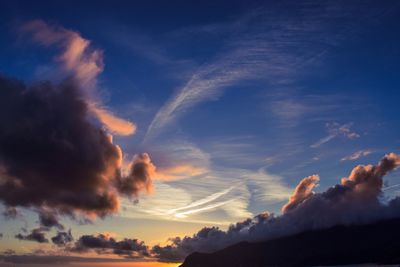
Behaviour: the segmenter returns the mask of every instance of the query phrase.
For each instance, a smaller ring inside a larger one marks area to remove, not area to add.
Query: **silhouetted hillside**
[[[276,266],[304,266],[327,265],[359,264],[362,263],[376,263],[389,264],[400,263],[400,219],[393,219],[366,225],[336,226],[329,229],[313,231],[309,231],[294,235],[258,243],[254,243],[242,242],[213,253],[208,254],[204,253],[193,253],[187,257],[181,267],[253,267]]]

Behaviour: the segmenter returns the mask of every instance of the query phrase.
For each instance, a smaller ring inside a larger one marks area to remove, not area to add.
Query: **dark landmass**
[[[337,226],[328,229],[302,232],[298,234],[258,243],[242,242],[231,246],[213,253],[200,253],[196,252],[189,255],[180,267],[253,267],[276,266],[306,266],[360,264],[365,263],[388,264],[393,264],[400,263],[400,219],[392,219],[365,225]]]

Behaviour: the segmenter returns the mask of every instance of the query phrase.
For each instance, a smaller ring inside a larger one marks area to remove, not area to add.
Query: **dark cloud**
[[[4,238],[3,237],[3,233],[0,233],[0,239]]]
[[[58,231],[56,236],[55,236],[51,238],[52,242],[58,246],[64,246],[73,241],[73,237],[71,233],[71,230],[67,231],[69,232],[62,232]]]
[[[31,233],[24,235],[20,233],[14,236],[18,239],[20,240],[33,241],[40,243],[48,243],[49,241],[46,237],[44,232],[42,228],[36,228],[31,231]]]
[[[17,209],[14,207],[5,207],[7,208],[3,211],[2,215],[7,219],[15,219],[21,214],[19,214]],[[1,181],[1,177],[0,179]]]
[[[135,155],[135,156],[130,166],[130,173],[127,177],[118,180],[118,188],[121,193],[131,197],[132,195],[137,196],[138,192],[144,190],[148,191],[152,191],[153,186],[151,177],[155,171],[155,167],[151,161],[150,156],[146,153],[144,153],[139,155]]]
[[[378,200],[382,192],[383,176],[400,166],[400,156],[390,152],[376,165],[358,166],[354,168],[349,176],[342,179],[340,184],[334,186],[321,193],[312,192],[318,181],[318,176],[314,175],[306,178],[301,181],[287,203],[283,208],[283,213],[280,217],[265,213],[256,216],[252,219],[248,219],[230,226],[226,232],[214,227],[205,227],[191,237],[177,238],[170,239],[170,244],[166,246],[153,246],[152,253],[162,261],[178,262],[191,253],[196,252],[202,252],[206,253],[213,252],[242,241],[265,241],[310,230],[329,228],[336,225],[358,225],[375,222],[379,220],[394,218],[400,218],[400,197],[396,198],[387,203],[383,203]]]
[[[102,234],[98,234],[97,236],[91,235],[84,235],[80,237],[72,248],[69,248],[70,251],[77,252],[85,252],[93,250],[100,254],[107,253],[111,253],[129,258],[141,258],[150,256],[147,246],[143,242],[136,239],[128,239],[126,238],[120,241],[118,241],[114,238],[108,235]]]
[[[54,211],[52,212],[41,210],[43,211],[39,211],[39,222],[42,227],[51,228],[51,227],[55,227],[59,229],[59,230],[63,230],[64,228],[64,226],[63,225],[59,223],[58,219]]]
[[[112,137],[92,121],[87,103],[83,98],[81,91],[74,81],[68,80],[56,85],[46,82],[42,82],[29,86],[17,81],[5,78],[0,76],[0,168],[1,172],[0,185],[0,199],[6,206],[13,207],[19,206],[38,208],[41,225],[61,227],[54,214],[84,215],[88,217],[103,216],[116,212],[119,207],[119,197],[120,191],[127,196],[136,195],[139,190],[150,187],[151,181],[145,170],[145,161],[150,157],[138,156],[132,165],[132,172],[125,177],[121,176],[122,150],[112,142]]]

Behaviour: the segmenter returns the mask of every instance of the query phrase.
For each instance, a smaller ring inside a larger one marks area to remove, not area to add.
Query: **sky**
[[[4,80],[16,79],[34,87],[45,87],[41,81],[61,84],[72,77],[73,84],[55,89],[64,92],[68,86],[79,92],[64,95],[35,93],[21,100],[3,95],[0,133],[19,128],[20,122],[31,122],[35,139],[5,139],[6,134],[0,136],[0,176],[35,179],[45,173],[52,180],[56,169],[61,172],[56,184],[44,182],[22,193],[19,200],[11,194],[0,198],[0,207],[4,214],[0,219],[0,251],[21,255],[58,253],[59,245],[49,240],[58,233],[71,231],[74,240],[91,235],[107,239],[107,249],[115,249],[116,240],[131,238],[139,246],[141,241],[150,246],[170,244],[169,238],[191,236],[202,228],[216,226],[225,231],[232,224],[268,211],[278,216],[299,182],[310,175],[319,175],[319,186],[311,189],[322,193],[348,175],[358,164],[375,164],[387,154],[400,152],[399,89],[400,36],[396,33],[400,22],[400,4],[396,1],[200,1],[86,1],[72,4],[67,1],[2,1],[0,12],[0,75]],[[62,155],[35,154],[35,142],[46,144],[61,131],[76,134],[80,150],[73,156],[64,153],[66,145],[52,151]],[[97,251],[78,251],[82,247],[72,247],[70,252],[82,257],[141,261],[152,257],[139,250],[125,258]],[[384,177],[380,200],[384,202],[399,195],[400,173],[394,172]],[[34,102],[32,112],[54,123],[35,128],[37,117],[30,114],[29,102],[36,97],[50,108],[37,109]],[[81,187],[85,177],[70,178],[78,170],[93,178],[88,184],[95,184],[97,188]],[[47,242],[33,242],[28,234],[34,229],[48,238]],[[43,215],[54,214],[58,222],[44,229]],[[73,161],[89,162],[91,170],[75,168]],[[114,184],[103,177],[116,170],[120,173]],[[0,192],[7,193],[5,185],[12,178],[0,178]],[[91,201],[101,192],[104,202],[104,207]],[[65,188],[70,188],[78,194],[64,198]],[[93,166],[92,157],[97,151],[102,155],[95,159],[100,164]],[[1,90],[9,85],[1,80]],[[52,134],[53,124],[60,128]],[[80,123],[64,124],[76,119]]]

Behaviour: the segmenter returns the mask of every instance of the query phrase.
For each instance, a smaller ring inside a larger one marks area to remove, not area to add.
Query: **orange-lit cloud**
[[[91,42],[83,37],[77,32],[66,29],[60,26],[49,25],[40,20],[34,20],[24,24],[21,28],[21,32],[28,33],[32,35],[33,40],[45,46],[51,46],[56,45],[62,49],[61,53],[55,60],[61,62],[64,70],[75,78],[84,92],[84,96],[89,105],[90,111],[111,131],[116,134],[123,135],[130,135],[135,132],[136,128],[134,123],[118,117],[108,110],[103,108],[98,98],[95,94],[95,89],[97,82],[97,77],[104,70],[103,53],[100,49],[95,49],[91,47]]]
[[[191,164],[182,164],[180,165],[172,166],[170,167],[157,169],[157,170],[154,174],[154,178],[160,180],[170,181],[173,180],[178,180],[188,178],[195,176],[201,175],[207,172],[207,168],[202,167],[193,165]]]
[[[319,176],[317,175],[313,175],[305,178],[298,184],[293,193],[290,197],[288,203],[283,206],[282,208],[282,212],[284,213],[291,210],[295,208],[304,201],[313,195],[313,189],[318,186]]]
[[[101,108],[93,104],[89,106],[91,110],[104,125],[112,132],[121,135],[130,135],[135,133],[136,129],[136,125],[133,123],[126,120],[120,118],[116,116],[109,111],[103,108]]]

